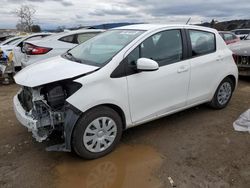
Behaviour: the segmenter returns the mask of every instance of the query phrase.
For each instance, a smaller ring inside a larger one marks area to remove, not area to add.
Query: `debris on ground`
[[[240,116],[233,124],[234,129],[237,131],[245,132],[249,132],[250,134],[250,109],[247,110],[247,111],[240,115]]]
[[[170,177],[168,177],[168,179],[172,187],[176,187],[176,186],[172,178]]]

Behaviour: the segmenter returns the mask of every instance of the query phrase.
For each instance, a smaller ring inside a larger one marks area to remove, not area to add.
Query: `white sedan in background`
[[[23,50],[24,53],[25,51],[25,55],[24,58],[20,61],[22,61],[22,67],[25,67],[32,64],[45,59],[59,55],[60,55],[64,53],[68,50],[78,45],[79,44],[84,42],[100,33],[104,31],[105,30],[93,29],[79,29],[81,30],[67,31],[50,36],[43,40],[29,42],[29,41],[25,42]]]
[[[12,37],[7,39],[0,43],[0,47],[4,46],[5,45],[12,45],[13,44],[18,40],[24,37],[22,36],[14,36],[16,37]]]
[[[1,46],[1,50],[5,52],[8,56],[13,50],[14,54],[13,60],[15,69],[19,70],[21,67],[21,59],[23,58],[24,54],[21,50],[23,46],[23,43],[26,41],[36,40],[41,39],[47,36],[51,35],[51,33],[35,33],[37,34],[32,34],[25,37],[19,39],[7,45],[5,45]]]
[[[14,57],[13,62],[14,60],[14,66],[19,68],[20,66],[21,68],[21,59],[25,58],[24,57],[24,53],[22,51],[22,47],[23,49],[24,42],[36,40],[40,40],[44,38],[45,37],[49,36],[53,33],[34,33],[36,34],[32,34],[25,37],[18,41],[18,42],[14,44],[13,49]]]

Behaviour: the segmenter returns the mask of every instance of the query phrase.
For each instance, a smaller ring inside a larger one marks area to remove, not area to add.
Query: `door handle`
[[[189,69],[190,68],[186,65],[182,65],[184,66],[179,67],[177,71],[178,73],[187,72]]]

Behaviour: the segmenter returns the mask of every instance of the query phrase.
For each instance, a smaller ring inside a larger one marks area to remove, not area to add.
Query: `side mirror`
[[[137,70],[142,71],[154,71],[159,69],[159,66],[157,62],[153,60],[146,58],[141,58],[139,59],[138,59],[136,64]]]

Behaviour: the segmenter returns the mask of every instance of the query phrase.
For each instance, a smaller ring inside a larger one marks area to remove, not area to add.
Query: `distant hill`
[[[220,22],[213,20],[211,22],[207,22],[200,24],[195,24],[197,25],[214,28],[221,31],[229,31],[234,29],[249,28],[250,28],[250,19],[245,19],[247,20],[235,20]],[[109,29],[113,28],[118,27],[135,24],[141,24],[139,23],[121,22],[117,23],[106,23],[97,25],[83,26],[78,26],[70,28],[62,27],[59,26],[57,29],[50,30],[46,30],[46,31],[53,32],[60,32],[65,30],[66,29],[73,30],[86,28],[87,29]]]
[[[228,31],[236,29],[250,28],[250,19],[246,19],[248,20],[235,20],[220,22],[216,22],[218,21],[212,20],[210,23],[208,22],[200,24],[197,25],[208,27],[211,27],[221,31]]]

